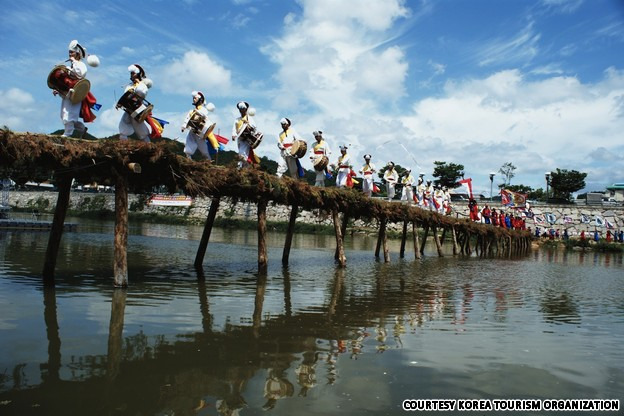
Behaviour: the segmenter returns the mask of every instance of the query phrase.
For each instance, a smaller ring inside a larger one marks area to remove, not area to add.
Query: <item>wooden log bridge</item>
[[[301,181],[288,178],[279,178],[257,169],[249,168],[240,170],[235,167],[218,166],[205,162],[195,162],[175,153],[170,142],[145,143],[137,141],[100,140],[91,141],[0,130],[0,177],[15,177],[37,180],[47,179],[53,174],[59,191],[52,229],[50,233],[43,272],[44,283],[54,284],[54,271],[73,178],[82,183],[98,183],[115,187],[114,269],[114,286],[127,287],[128,192],[150,193],[154,187],[165,186],[171,193],[181,192],[192,197],[211,197],[212,202],[194,263],[196,267],[201,268],[220,199],[226,197],[258,204],[258,270],[266,270],[268,262],[265,237],[266,229],[266,210],[268,203],[287,205],[292,207],[282,258],[283,265],[288,264],[290,248],[298,210],[322,210],[332,215],[336,240],[335,260],[341,268],[346,266],[346,258],[343,244],[348,220],[362,219],[371,222],[376,220],[379,225],[379,236],[375,253],[378,258],[382,247],[385,262],[390,260],[387,244],[386,227],[388,223],[403,223],[401,258],[404,254],[408,225],[412,223],[414,255],[417,260],[422,256],[430,233],[439,256],[443,256],[444,235],[449,234],[453,245],[453,254],[513,256],[527,253],[530,248],[530,233],[526,231],[514,231],[442,215],[405,204],[372,199],[353,189],[313,187]],[[419,240],[418,227],[424,230],[423,238]]]

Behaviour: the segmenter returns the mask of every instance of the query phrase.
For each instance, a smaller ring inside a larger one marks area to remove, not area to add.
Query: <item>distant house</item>
[[[611,186],[606,188],[609,200],[617,202],[624,202],[624,183],[616,183]]]

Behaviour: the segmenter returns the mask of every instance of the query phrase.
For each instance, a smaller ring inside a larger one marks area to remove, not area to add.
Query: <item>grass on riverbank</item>
[[[573,250],[578,249],[612,253],[624,253],[624,244],[620,243],[603,241],[595,242],[589,240],[571,239],[566,240],[547,240],[540,243],[541,247],[552,248],[564,247],[569,250]]]

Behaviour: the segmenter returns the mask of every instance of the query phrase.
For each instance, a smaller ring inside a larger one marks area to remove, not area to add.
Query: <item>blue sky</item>
[[[558,168],[587,172],[587,190],[600,190],[615,182],[624,182],[624,0],[411,0],[318,0],[106,1],[3,1],[0,22],[0,123],[16,131],[50,132],[61,128],[58,102],[45,83],[52,66],[67,59],[67,45],[74,38],[100,59],[101,65],[88,71],[94,95],[103,106],[89,131],[99,137],[115,134],[121,113],[113,107],[128,80],[127,65],[139,63],[155,83],[148,96],[156,116],[170,122],[164,135],[183,140],[179,127],[191,104],[191,90],[200,90],[217,107],[211,117],[223,134],[229,136],[238,100],[248,101],[256,110],[256,122],[265,137],[257,153],[278,159],[276,143],[281,117],[292,119],[295,130],[312,142],[312,130],[323,130],[336,158],[339,144],[349,144],[357,166],[368,152],[379,167],[389,160],[430,176],[436,160],[462,164],[476,191],[489,195],[489,174],[510,161],[517,167],[512,183],[545,188],[544,172]],[[502,181],[498,173],[493,184]]]

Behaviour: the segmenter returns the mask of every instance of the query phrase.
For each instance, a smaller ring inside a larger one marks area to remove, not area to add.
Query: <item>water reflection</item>
[[[182,260],[193,242],[143,238],[134,240],[133,255],[149,263],[133,266],[131,289],[112,289],[104,276],[112,248],[95,250],[106,239],[98,234],[78,234],[69,237],[61,254],[73,253],[79,257],[60,277],[55,289],[41,286],[32,254],[45,250],[37,239],[24,235],[3,236],[0,302],[20,312],[11,315],[8,307],[0,305],[0,368],[8,368],[0,380],[0,413],[17,414],[257,414],[267,411],[277,414],[336,413],[399,413],[401,400],[410,397],[617,397],[624,383],[620,346],[624,336],[615,329],[624,322],[623,298],[622,265],[613,257],[586,264],[587,253],[550,254],[540,251],[527,261],[426,256],[420,261],[375,262],[371,251],[349,251],[349,268],[336,268],[331,260],[333,248],[308,250],[295,244],[290,268],[283,268],[274,260],[265,274],[254,271],[255,248],[217,243],[209,245],[210,267],[196,271]],[[8,293],[17,299],[36,302],[8,302]],[[83,260],[84,253],[96,253],[95,259]],[[279,259],[279,247],[268,256]],[[47,340],[47,352],[36,348]]]

